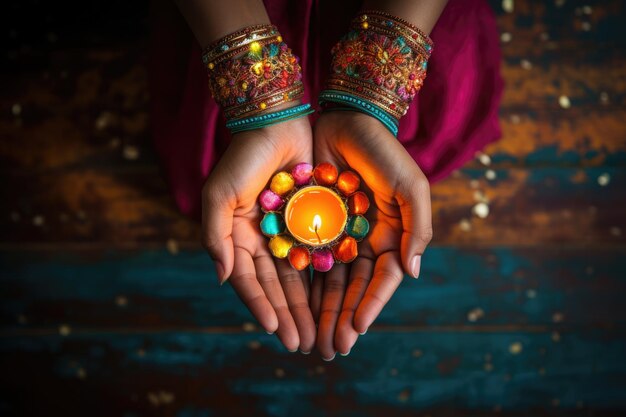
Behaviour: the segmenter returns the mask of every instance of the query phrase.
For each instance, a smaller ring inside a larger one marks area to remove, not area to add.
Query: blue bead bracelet
[[[248,117],[242,119],[230,120],[226,123],[226,127],[230,129],[232,134],[240,132],[252,130],[273,125],[308,115],[314,112],[310,104],[302,104],[293,107],[278,111],[261,115]]]

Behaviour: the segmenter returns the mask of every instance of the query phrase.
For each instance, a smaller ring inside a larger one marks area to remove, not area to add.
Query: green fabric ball
[[[369,230],[369,224],[368,220],[364,217],[360,215],[357,215],[350,218],[347,224],[346,229],[347,234],[352,237],[358,240],[362,239],[368,234]]]
[[[282,216],[280,214],[273,212],[267,212],[260,223],[260,227],[263,234],[267,236],[274,236],[281,233],[285,230],[285,223]]]

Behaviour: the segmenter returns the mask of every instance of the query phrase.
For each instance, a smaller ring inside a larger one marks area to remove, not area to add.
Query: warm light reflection
[[[301,189],[292,196],[285,210],[285,220],[290,234],[296,239],[302,243],[314,246],[321,246],[332,242],[343,232],[347,219],[347,212],[345,204],[335,192],[325,187],[317,186],[312,186]]]

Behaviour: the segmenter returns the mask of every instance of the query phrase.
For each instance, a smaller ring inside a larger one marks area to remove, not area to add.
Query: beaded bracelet
[[[433,49],[433,44],[429,37],[412,24],[384,12],[368,11],[360,13],[352,22],[351,29],[332,49],[333,55],[331,73],[326,85],[326,89],[320,95],[320,104],[332,102],[351,107],[377,118],[396,136],[399,119],[405,115],[412,100],[421,87],[426,76],[427,62]]]
[[[283,41],[282,37],[273,25],[257,25],[229,35],[215,42],[207,48],[202,58],[207,69],[209,89],[213,97],[223,109],[226,119],[231,120],[247,117],[289,101],[297,100],[303,96],[304,89],[301,79],[301,69],[297,58]]]
[[[310,104],[303,104],[286,109],[261,115],[235,120],[231,120],[226,123],[226,127],[230,129],[232,134],[236,133],[256,129],[273,125],[305,116],[314,112]]]
[[[397,136],[398,130],[397,120],[390,116],[385,111],[374,104],[371,101],[362,99],[357,96],[339,91],[329,90],[325,90],[320,93],[318,98],[321,105],[329,102],[342,104],[351,107],[347,108],[339,106],[325,108],[325,110],[356,110],[374,117],[380,121],[394,136]]]

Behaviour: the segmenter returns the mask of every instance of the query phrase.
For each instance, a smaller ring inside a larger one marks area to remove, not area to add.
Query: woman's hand
[[[307,118],[301,118],[260,129],[235,134],[227,150],[205,183],[202,194],[203,208],[203,244],[215,262],[220,284],[228,279],[236,292],[265,330],[269,333],[277,332],[279,338],[288,350],[310,352],[315,342],[315,326],[308,303],[309,289],[309,275],[292,269],[287,261],[273,258],[268,249],[268,241],[260,232],[259,225],[261,214],[257,198],[274,174],[283,169],[289,169],[299,162],[312,162],[311,127]]]
[[[415,162],[393,135],[377,120],[367,115],[353,111],[335,111],[322,114],[314,127],[314,154],[316,163],[330,162],[341,170],[354,169],[363,179],[362,187],[370,197],[372,204],[366,216],[370,222],[370,233],[359,245],[359,255],[353,263],[337,265],[325,275],[315,273],[311,291],[311,307],[318,326],[317,346],[325,360],[331,360],[337,351],[344,355],[348,353],[356,341],[359,333],[364,334],[398,287],[405,272],[417,279],[420,269],[421,257],[432,236],[430,194],[428,181]]]

